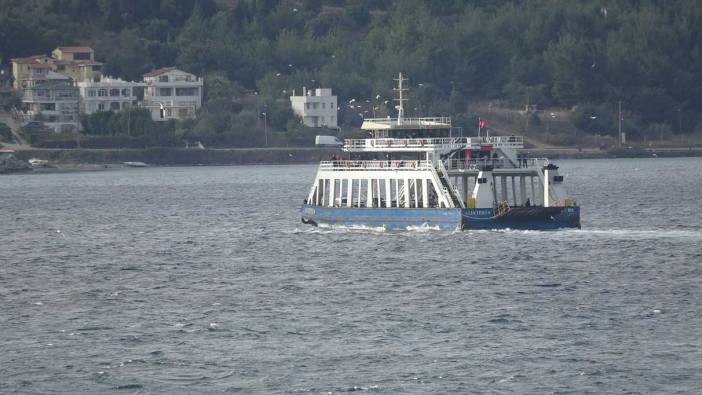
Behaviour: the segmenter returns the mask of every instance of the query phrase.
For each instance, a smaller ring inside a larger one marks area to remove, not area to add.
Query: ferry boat
[[[524,146],[522,137],[481,135],[486,123],[479,121],[477,137],[464,137],[461,128],[453,127],[450,117],[434,117],[414,118],[404,116],[405,89],[402,84],[407,80],[400,73],[397,79],[397,118],[365,118],[361,128],[369,133],[369,138],[345,140],[342,148],[346,158],[320,162],[314,182],[301,208],[302,223],[318,226],[406,230],[427,228],[440,230],[505,229],[551,230],[565,228],[580,228],[580,207],[566,193],[558,167],[545,158],[532,158],[520,153]]]

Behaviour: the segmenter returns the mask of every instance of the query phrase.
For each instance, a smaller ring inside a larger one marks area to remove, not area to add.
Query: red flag
[[[482,129],[486,127],[487,125],[487,124],[486,120],[482,119],[479,119],[479,128]]]

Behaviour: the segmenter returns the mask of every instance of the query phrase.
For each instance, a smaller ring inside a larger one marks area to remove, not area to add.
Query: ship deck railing
[[[398,118],[367,118],[363,120],[362,129],[365,130],[412,129],[446,129],[451,127],[451,117],[405,117],[398,121]]]
[[[391,138],[365,139],[350,139],[344,140],[344,150],[375,150],[379,151],[396,150],[427,150],[448,149],[448,150],[461,148],[466,146],[467,138],[463,137],[448,137],[444,138],[407,138],[403,139]]]
[[[466,149],[481,149],[504,148],[519,149],[523,148],[523,137],[519,136],[485,136],[481,137],[453,137],[431,138],[381,138],[359,139],[348,139],[344,140],[343,149],[348,152],[355,151],[424,151]]]
[[[496,169],[532,168],[542,167],[548,164],[549,162],[547,158],[521,158],[517,159],[517,166],[515,166],[508,160],[500,158],[479,158],[475,159],[463,160],[455,159],[445,160],[445,166],[447,170],[479,170],[482,168],[490,166]]]
[[[341,160],[337,161],[324,161],[320,162],[320,170],[337,171],[391,170],[430,170],[434,167],[431,161],[421,160],[417,161],[409,160]]]

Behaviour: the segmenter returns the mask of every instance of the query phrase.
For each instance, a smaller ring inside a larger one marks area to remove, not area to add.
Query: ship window
[[[478,178],[477,182],[478,184],[482,184],[487,183],[487,178],[483,178],[485,177],[481,178]]]
[[[556,182],[563,182],[563,176],[559,175],[558,176],[554,176],[553,181]]]

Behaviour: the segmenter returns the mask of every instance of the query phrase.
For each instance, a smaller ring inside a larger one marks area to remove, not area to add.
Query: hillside
[[[307,145],[315,131],[303,128],[292,114],[286,98],[294,88],[325,86],[332,88],[342,104],[355,99],[356,106],[341,106],[338,118],[344,128],[355,128],[360,122],[359,114],[385,114],[393,112],[391,98],[392,77],[400,70],[410,77],[410,100],[417,105],[416,113],[453,115],[464,129],[475,124],[477,114],[489,114],[495,131],[522,131],[550,145],[573,145],[609,139],[616,130],[618,101],[624,102],[623,128],[632,143],[697,135],[702,129],[702,10],[694,0],[665,2],[646,0],[559,2],[540,0],[525,2],[501,1],[454,1],[278,0],[185,0],[176,2],[169,0],[0,0],[0,64],[7,77],[10,58],[48,52],[58,45],[90,45],[104,64],[106,74],[127,79],[139,79],[143,73],[159,67],[174,66],[205,77],[205,103],[196,121],[170,125],[172,135],[217,146],[261,146],[264,108],[268,128],[282,144]],[[528,105],[546,111],[533,114],[529,131],[517,114]],[[473,109],[467,103],[496,103],[492,107]]]

